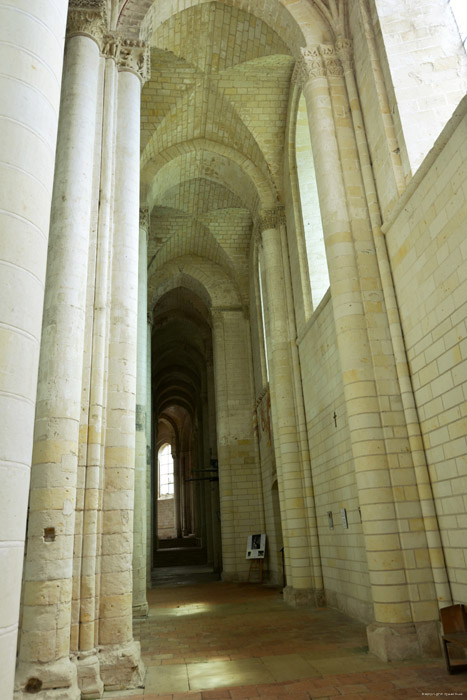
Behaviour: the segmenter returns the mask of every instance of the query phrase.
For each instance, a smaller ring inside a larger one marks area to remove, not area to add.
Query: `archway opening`
[[[193,567],[207,567],[214,572],[219,572],[221,564],[218,481],[216,467],[216,439],[211,330],[208,320],[209,313],[205,301],[190,289],[178,287],[162,295],[154,308],[152,338],[152,389],[154,400],[154,426],[157,455],[154,466],[152,498],[153,516],[152,541],[153,563],[153,580],[168,575],[167,568],[177,569],[173,576],[193,575]]]

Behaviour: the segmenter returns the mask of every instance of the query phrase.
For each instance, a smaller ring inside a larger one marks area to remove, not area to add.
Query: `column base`
[[[81,691],[78,685],[76,665],[68,658],[63,658],[49,663],[26,663],[20,661],[17,671],[15,682],[14,700],[30,700],[32,694],[39,700],[81,700]]]
[[[100,667],[100,672],[104,685],[105,690],[120,690],[144,687],[145,668],[141,656],[140,643],[133,640],[123,645],[108,646],[102,647],[99,653]]]
[[[146,602],[136,605],[133,606],[132,611],[133,619],[144,619],[148,617],[148,613],[149,607],[147,602]]]
[[[298,589],[291,586],[286,586],[283,590],[283,599],[286,604],[292,607],[297,608],[310,606],[313,607],[324,607],[326,604],[326,598],[325,591],[321,589]]]
[[[95,649],[91,652],[81,652],[76,660],[78,679],[78,684],[82,694],[81,695],[82,700],[96,700],[101,699],[104,691],[104,684],[101,678],[100,671],[100,661]]]
[[[439,623],[435,621],[403,624],[393,624],[373,623],[367,626],[367,634],[369,646],[369,651],[385,662],[400,661],[411,658],[421,658],[426,657],[435,658],[441,656],[441,651],[439,637]]]

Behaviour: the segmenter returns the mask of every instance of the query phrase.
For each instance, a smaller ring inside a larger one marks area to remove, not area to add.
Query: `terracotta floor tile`
[[[446,673],[442,659],[424,660],[387,665],[368,653],[365,626],[344,616],[332,609],[293,609],[285,606],[279,591],[254,584],[241,584],[215,582],[202,585],[158,587],[148,592],[150,614],[146,621],[135,623],[135,637],[141,640],[143,655],[147,665],[147,680],[143,700],[276,700],[387,700],[424,700],[423,692],[453,693],[462,691],[467,699],[467,673],[452,677]],[[106,693],[104,700],[121,700],[121,695]],[[130,700],[141,699],[141,690],[135,690]]]

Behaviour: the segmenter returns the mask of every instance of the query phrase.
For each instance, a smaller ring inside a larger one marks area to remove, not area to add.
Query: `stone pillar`
[[[147,408],[146,415],[146,500],[147,507],[146,520],[146,560],[147,564],[146,569],[147,587],[151,587],[152,555],[153,529],[153,504],[155,500],[153,493],[153,435],[152,412],[152,377],[151,366],[152,358],[151,354],[152,342],[152,322],[148,313],[147,332],[147,380],[146,384],[147,394],[146,404]]]
[[[147,405],[147,353],[148,349],[147,328],[147,248],[149,219],[147,210],[140,210],[139,268],[138,289],[138,335],[137,339],[136,434],[135,471],[134,545],[133,552],[133,617],[138,618],[147,617],[148,607],[146,596],[147,581],[146,562],[147,514],[147,437],[146,433],[147,423],[146,417]]]
[[[76,667],[69,659],[70,644],[71,604],[75,508],[87,275],[92,196],[95,125],[97,106],[99,59],[99,47],[94,37],[100,37],[102,14],[93,11],[82,23],[82,13],[71,14],[65,56],[48,259],[32,465],[27,556],[24,575],[24,605],[17,688],[28,696],[32,688],[46,698],[50,688],[63,688],[70,699],[80,697],[76,679]],[[74,34],[77,28],[75,20],[79,22],[79,34]]]
[[[0,478],[2,485],[0,496],[0,611],[0,687],[6,699],[13,693],[17,635],[33,434],[33,429],[50,215],[67,7],[68,2],[48,3],[32,0],[26,3],[3,3],[0,9],[0,41],[2,48],[2,74],[0,78],[0,92],[2,96],[2,113],[0,117],[0,230],[0,354],[2,358],[0,372]]]
[[[405,427],[396,416],[400,398],[394,390],[394,376],[380,339],[386,335],[387,319],[381,294],[366,206],[362,201],[362,183],[353,135],[348,122],[349,111],[342,78],[342,68],[332,47],[322,46],[303,50],[304,59],[301,65],[304,94],[307,106],[332,294],[332,300],[352,450],[363,521],[363,527],[376,624],[369,627],[369,640],[373,650],[388,661],[431,649],[436,636],[437,608],[433,585],[423,573],[424,584],[418,588],[419,572],[410,580],[409,568],[417,567],[417,549],[427,547],[424,533],[405,532],[404,524],[419,512],[419,505],[413,499],[411,467],[407,469],[407,449],[401,450]],[[352,191],[352,197],[347,197],[346,184]]]
[[[299,440],[297,433],[297,419],[295,410],[288,324],[287,299],[282,260],[281,237],[276,209],[264,212],[258,223],[261,234],[260,265],[264,281],[265,305],[269,328],[268,349],[270,375],[271,407],[274,423],[274,445],[281,459],[277,460],[279,494],[281,503],[283,536],[287,554],[287,577],[288,585],[284,593],[284,600],[293,605],[308,604],[314,601],[307,517]]]
[[[144,668],[140,656],[140,645],[132,639],[132,577],[135,446],[138,293],[139,211],[139,150],[141,83],[146,74],[149,55],[142,42],[117,39],[116,59],[119,70],[117,87],[116,163],[113,253],[111,289],[110,333],[103,511],[101,595],[99,631],[101,676],[106,689],[136,688],[142,684]]]
[[[78,670],[78,682],[83,699],[99,697],[103,692],[98,651],[99,573],[100,540],[102,533],[102,512],[106,387],[109,334],[109,310],[110,298],[109,286],[112,237],[112,226],[114,151],[116,94],[116,68],[114,59],[107,57],[105,61],[102,125],[102,136],[100,166],[99,201],[94,293],[92,303],[92,342],[89,390],[88,424],[85,467],[83,525],[79,601],[79,634],[76,662]]]
[[[213,335],[213,355],[215,390],[217,438],[218,446],[217,450],[219,466],[219,487],[221,518],[222,558],[224,576],[230,577],[236,572],[235,551],[236,542],[232,484],[232,475],[230,461],[228,391],[226,360],[226,350],[224,334],[224,315],[222,310],[212,310]]]

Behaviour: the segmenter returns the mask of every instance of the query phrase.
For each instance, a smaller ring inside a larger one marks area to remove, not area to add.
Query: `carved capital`
[[[67,23],[67,37],[82,35],[92,38],[101,48],[103,43],[103,38],[107,31],[108,23],[106,5],[105,0],[72,0],[70,4]]]
[[[141,80],[143,84],[150,78],[150,52],[146,42],[139,40],[119,37],[115,49],[115,56],[118,68],[122,71],[126,70],[135,73]]]
[[[300,67],[300,75],[304,83],[311,79],[314,79],[326,76],[326,70],[323,58],[321,54],[318,45],[314,47],[301,49],[302,55],[302,59]]]
[[[277,213],[277,221],[278,225],[286,225],[286,216],[285,207],[283,206],[279,206],[276,211]]]
[[[338,77],[343,75],[343,70],[338,56],[334,47],[330,45],[320,45],[319,49],[322,57],[327,75],[331,77]]]
[[[337,55],[342,65],[345,72],[353,70],[353,51],[352,40],[345,38],[337,39],[335,47]]]
[[[259,215],[257,222],[258,226],[257,227],[260,233],[260,234],[266,230],[272,229],[276,229],[278,224],[278,209],[271,209],[269,210],[263,210]]]
[[[308,67],[305,59],[302,55],[302,57],[296,61],[292,75],[292,83],[296,84],[302,88],[305,85],[309,78]]]
[[[139,227],[145,229],[147,233],[149,230],[149,212],[147,208],[140,208],[139,213]]]

